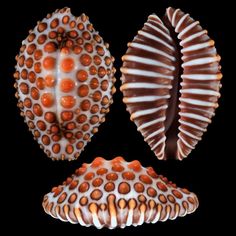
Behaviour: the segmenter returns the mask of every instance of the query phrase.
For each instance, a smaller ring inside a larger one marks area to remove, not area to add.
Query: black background
[[[4,219],[15,224],[20,223],[19,231],[26,232],[32,225],[39,228],[51,225],[62,225],[74,230],[81,235],[88,233],[108,235],[115,233],[127,234],[131,232],[144,234],[153,231],[158,232],[181,231],[188,228],[196,230],[218,228],[222,227],[224,221],[229,224],[228,210],[232,211],[235,199],[232,190],[234,186],[228,187],[230,178],[229,164],[235,157],[232,143],[236,140],[233,136],[235,128],[232,124],[234,115],[235,103],[233,68],[235,51],[234,34],[234,24],[231,1],[175,1],[158,0],[154,1],[78,1],[41,0],[36,2],[19,1],[3,8],[1,31],[1,76],[0,81],[2,108],[1,116],[2,132],[1,170],[4,194],[2,194],[5,209]],[[222,58],[221,64],[224,76],[222,82],[220,105],[212,122],[202,140],[194,151],[183,161],[159,161],[136,129],[135,124],[130,121],[128,113],[122,101],[122,95],[119,90],[120,78],[121,57],[127,49],[127,43],[133,39],[139,29],[141,29],[149,14],[156,13],[159,17],[163,16],[168,5],[179,8],[188,13],[195,19],[200,21],[202,26],[207,29],[211,38],[215,40],[217,49]],[[20,116],[16,104],[13,74],[15,63],[15,57],[21,45],[21,41],[26,38],[29,29],[34,28],[36,22],[55,10],[65,6],[71,7],[73,14],[77,16],[84,12],[88,15],[95,28],[110,46],[111,53],[115,58],[116,76],[117,80],[116,85],[117,91],[109,113],[106,117],[106,122],[101,125],[98,132],[86,147],[77,161],[69,162],[52,162],[40,148]],[[198,210],[193,214],[164,223],[146,224],[136,228],[128,227],[123,230],[117,229],[111,231],[107,229],[98,230],[93,227],[87,228],[77,225],[71,225],[52,218],[44,213],[41,203],[44,195],[74,172],[84,162],[90,163],[97,155],[109,159],[121,154],[128,161],[136,159],[140,160],[144,166],[153,166],[157,173],[167,177],[179,186],[187,188],[198,195],[200,203]]]

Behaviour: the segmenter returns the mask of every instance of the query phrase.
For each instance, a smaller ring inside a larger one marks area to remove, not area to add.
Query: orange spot
[[[166,192],[168,190],[166,186],[166,185],[161,182],[157,182],[156,184],[159,189],[164,192]]]
[[[134,187],[136,192],[138,192],[139,193],[144,191],[144,185],[141,183],[135,183]]]
[[[86,85],[81,85],[78,89],[78,94],[80,97],[84,97],[88,95],[89,91],[89,87]]]
[[[121,164],[117,163],[114,163],[112,167],[112,170],[117,172],[121,172],[125,169],[124,168]]]
[[[33,87],[31,89],[31,96],[34,100],[38,100],[39,98],[39,90],[37,88]]]
[[[51,74],[50,74],[46,76],[45,79],[45,85],[48,87],[53,87],[55,84],[55,77]]]
[[[83,82],[87,80],[88,78],[88,73],[87,72],[83,70],[79,70],[76,75],[77,79],[81,82]]]
[[[84,176],[85,181],[86,180],[90,180],[94,178],[95,174],[92,172],[90,172],[88,173]]]
[[[71,190],[72,190],[77,187],[78,183],[78,181],[74,180],[72,181],[71,182],[69,188]]]
[[[43,54],[41,50],[37,50],[34,52],[34,56],[35,60],[40,60],[42,56],[42,54]]]
[[[66,200],[67,194],[65,193],[66,192],[62,193],[60,197],[59,197],[57,202],[60,203],[64,202],[65,198]]]
[[[92,59],[89,55],[85,54],[83,54],[82,56],[81,54],[80,60],[81,64],[85,66],[89,66],[91,64],[92,60]]]
[[[119,163],[124,161],[124,158],[120,156],[119,156],[117,157],[116,157],[113,159],[111,161],[112,164]]]
[[[156,197],[157,193],[157,192],[154,188],[150,187],[147,189],[147,194],[151,197]]]
[[[62,71],[66,72],[67,73],[73,70],[74,68],[74,62],[73,58],[68,58],[70,57],[63,59],[61,63],[61,67]]]
[[[61,113],[61,119],[64,121],[68,121],[72,119],[73,117],[73,113],[69,111],[65,111]]]
[[[103,195],[101,191],[99,189],[95,189],[90,195],[91,199],[95,200],[99,200],[102,196]]]
[[[96,55],[95,55],[93,59],[95,64],[98,65],[100,65],[102,61],[100,57]]]
[[[139,179],[144,183],[147,184],[152,184],[152,180],[149,176],[145,175],[140,175]]]
[[[92,78],[92,80],[90,82],[90,86],[92,89],[96,89],[99,85],[99,82],[97,78]]]
[[[183,198],[182,192],[181,194],[178,190],[172,190],[172,192],[175,197],[180,199]]]
[[[83,114],[80,115],[76,118],[78,119],[76,119],[78,123],[83,123],[87,120],[87,116]]]
[[[86,182],[82,183],[79,187],[79,191],[82,192],[86,192],[89,188],[89,184]]]
[[[41,106],[38,104],[34,104],[33,107],[33,111],[37,116],[41,116],[43,113]]]
[[[106,179],[109,180],[110,180],[114,181],[118,179],[118,175],[115,173],[109,173],[108,175],[107,173]]]
[[[105,191],[109,192],[114,190],[115,188],[115,187],[114,183],[110,182],[108,182],[104,187]]]
[[[78,175],[82,175],[86,172],[87,168],[85,167],[80,167],[80,168],[76,170],[75,174]]]
[[[92,75],[95,75],[97,72],[97,70],[95,66],[91,66],[89,69],[89,73]]]
[[[81,109],[81,110],[85,111],[89,110],[91,105],[90,101],[86,99],[87,100],[83,100],[80,105]]]
[[[54,69],[55,65],[55,58],[54,58],[50,56],[46,57],[43,61],[43,65],[46,70],[50,70]]]
[[[135,177],[134,173],[129,171],[125,172],[122,174],[122,176],[123,178],[127,180],[133,180]]]
[[[74,151],[74,149],[72,145],[67,145],[66,147],[66,151],[69,155],[70,154]]]
[[[62,191],[64,189],[60,186],[61,187],[54,187],[52,190],[53,194],[54,193],[53,197],[57,197]]]
[[[51,107],[53,105],[54,99],[52,94],[50,93],[44,93],[41,97],[41,101],[43,106],[47,107]]]
[[[53,152],[57,154],[58,153],[60,152],[60,144],[54,144],[52,147]]]
[[[70,79],[63,79],[60,84],[60,88],[62,92],[69,92],[74,89],[75,85],[74,81]]]
[[[106,71],[104,67],[99,67],[98,72],[99,77],[102,78],[106,75]]]
[[[61,99],[61,104],[63,107],[68,109],[73,107],[74,106],[76,101],[74,97],[72,96],[63,96]]]
[[[45,82],[43,78],[39,77],[39,79],[38,77],[36,81],[36,85],[39,89],[43,90],[41,89],[44,89],[45,85]]]
[[[102,175],[107,173],[109,171],[105,168],[102,168],[98,169],[96,173],[99,175]]]
[[[126,194],[130,192],[130,187],[128,183],[124,182],[120,183],[120,184],[118,188],[119,193],[124,194]]]
[[[103,179],[99,178],[95,178],[97,179],[94,179],[92,183],[94,187],[98,187],[103,183]]]
[[[44,47],[44,51],[50,53],[55,52],[56,51],[56,47],[55,43],[51,42],[47,43]]]
[[[74,46],[73,50],[75,54],[79,54],[82,50],[83,49],[79,46]]]
[[[92,168],[96,168],[103,165],[104,161],[104,158],[100,157],[96,157],[98,158],[95,158],[91,165]]]
[[[34,64],[34,71],[37,73],[41,73],[41,64],[42,63],[38,62]]]
[[[141,169],[141,165],[139,161],[135,160],[130,163],[128,165],[129,168],[135,170],[133,171],[139,172]]]
[[[148,167],[147,170],[147,174],[153,178],[157,178],[158,176],[152,167]]]
[[[90,43],[86,43],[85,46],[85,50],[90,53],[94,52],[93,51],[93,47]]]

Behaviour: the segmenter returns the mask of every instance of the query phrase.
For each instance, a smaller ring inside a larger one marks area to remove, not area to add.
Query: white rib
[[[207,41],[209,42],[201,43],[197,44],[189,46],[190,47],[186,47],[182,49],[181,48],[181,53],[183,53],[197,50],[209,47],[211,45],[211,41]]]
[[[195,148],[187,142],[179,133],[178,135],[179,138],[188,148],[193,149]]]
[[[193,114],[195,113],[189,113],[179,112],[179,115],[185,117],[194,119],[209,123],[211,123],[211,120],[201,115]]]
[[[111,216],[111,228],[113,228],[117,227],[117,220],[116,216]]]
[[[158,210],[156,207],[156,210],[157,213],[153,220],[150,222],[154,224],[155,223],[158,221],[159,221],[161,214],[162,211],[157,211]]]
[[[182,46],[186,43],[193,40],[194,39],[199,37],[202,36],[202,35],[207,33],[207,31],[205,30],[203,30],[199,32],[189,36],[181,41],[180,44]]]
[[[151,138],[161,133],[162,132],[164,132],[165,128],[163,127],[161,128],[147,136],[144,140],[146,141]]]
[[[180,104],[179,107],[181,109],[189,109],[198,111],[202,112],[207,113],[211,116],[214,116],[215,115],[214,111],[208,110],[207,108],[207,110],[203,108],[193,107],[189,108],[189,107],[185,105],[185,106]]]
[[[55,208],[55,211],[57,218],[64,222],[66,222],[68,221],[61,217],[60,213],[59,215],[59,211],[58,208]],[[62,211],[62,209],[60,206],[60,211]]]
[[[187,157],[187,155],[183,153],[183,151],[179,143],[179,139],[177,142],[177,149],[180,154],[183,158]],[[182,159],[182,158],[181,157],[181,159]]]
[[[169,32],[169,31],[160,19],[161,18],[157,18],[161,21],[160,22],[159,26],[160,25],[163,29],[164,30],[167,32]],[[148,19],[148,22],[157,23],[159,23],[159,22],[156,21],[151,19]]]
[[[201,65],[208,64],[210,63],[219,61],[219,58],[215,56],[213,57],[205,57],[191,60],[186,62],[182,64],[182,67],[189,66]]]
[[[122,60],[137,62],[149,65],[157,66],[161,67],[166,68],[173,71],[175,70],[175,67],[173,66],[169,66],[169,65],[162,62],[158,60],[155,60],[143,57],[136,56],[130,55],[124,55],[122,58]]]
[[[199,137],[185,130],[180,127],[179,126],[179,130],[183,133],[191,138],[195,139],[199,141],[201,140],[201,137]]]
[[[128,97],[123,98],[123,102],[126,103],[132,103],[147,102],[158,101],[156,100],[166,99],[170,98],[170,95],[166,95],[164,96],[144,96],[134,97],[126,98]]]
[[[127,216],[126,226],[128,226],[132,225],[133,221],[133,211],[131,208],[128,212],[128,218]]]
[[[187,17],[189,16],[189,14],[185,14],[185,16],[184,14],[178,22],[175,28],[175,32],[177,32],[178,34],[179,28]]]
[[[180,39],[182,38],[182,36],[194,27],[199,24],[199,21],[195,21],[189,25],[180,32],[177,37]]]
[[[130,47],[139,48],[137,49],[142,49],[142,50],[154,53],[161,55],[171,60],[172,61],[176,61],[176,58],[172,56],[161,50],[157,49],[153,47],[151,47],[147,45],[142,44],[133,42],[132,41],[129,45]]]
[[[76,224],[77,222],[72,220],[69,215],[68,212],[64,211],[66,217],[69,222],[73,224]]]
[[[203,95],[207,95],[218,96],[216,97],[220,96],[220,93],[216,91],[212,90],[204,89],[181,89],[180,91],[183,95],[184,93],[189,94],[194,94]]]
[[[78,209],[79,216],[78,214],[74,214],[76,217],[80,225],[84,226],[88,226],[87,225],[84,221],[81,216],[81,214]]]
[[[208,80],[216,80],[221,78],[221,74],[185,74],[181,75],[181,78],[184,79],[201,80],[201,81]]]
[[[160,221],[164,222],[169,218],[171,209],[170,210],[166,212],[166,214],[165,218],[164,218]],[[167,209],[168,209],[168,208],[167,207]],[[165,208],[165,210],[166,210],[166,209]]]
[[[212,102],[208,102],[200,100],[188,98],[181,98],[180,96],[179,100],[182,102],[188,103],[189,104],[201,106],[212,107],[216,107],[219,105],[216,103]]]
[[[92,215],[92,219],[93,223],[95,226],[95,227],[100,228],[102,228],[102,226],[96,213],[93,213]]]
[[[144,212],[142,212],[141,211],[139,220],[137,224],[138,225],[142,225],[144,222]]]
[[[173,51],[175,50],[173,46],[170,45],[163,40],[153,35],[148,33],[141,30],[142,31],[138,31],[138,34],[150,39],[154,40],[154,41],[158,42],[167,47],[171,50]]]
[[[166,38],[170,41],[173,42],[173,39],[170,37],[171,36],[161,30],[157,27],[149,23],[147,23],[143,24],[153,29],[164,36]]]
[[[156,149],[160,144],[165,142],[166,138],[165,136],[159,140],[151,149],[152,151]],[[164,144],[161,150],[157,155],[161,153],[163,150],[165,146],[165,144]]]
[[[139,131],[152,125],[157,123],[165,121],[166,117],[165,116],[148,122],[146,122],[140,126],[139,126],[137,130]]]
[[[153,83],[147,83],[139,82],[141,83],[132,82],[130,83],[124,83],[120,88],[121,91],[128,89],[144,88],[147,89],[157,89],[161,88],[170,89],[172,88],[172,85],[159,84]]]
[[[132,69],[123,67],[120,69],[122,73],[127,74],[135,75],[144,76],[158,78],[158,77],[163,78],[170,79],[171,81],[174,77],[175,76],[170,76],[155,72],[143,70],[136,69]]]
[[[173,14],[172,17],[172,19],[171,23],[173,27],[175,27],[175,23],[177,12],[181,10],[180,9],[176,9]]]
[[[161,110],[166,109],[167,109],[168,106],[167,105],[163,105],[163,106],[157,108],[142,110],[134,112],[131,116],[131,118],[132,120],[141,116],[152,114]]]
[[[199,126],[191,123],[183,120],[181,119],[179,119],[179,123],[186,126],[190,127],[203,132],[206,132],[206,129]]]
[[[148,16],[148,20],[153,21],[156,23],[161,23],[159,24],[163,25],[163,23],[161,19],[155,14],[152,14]],[[154,18],[158,19],[157,20],[157,21],[152,20],[151,17]]]

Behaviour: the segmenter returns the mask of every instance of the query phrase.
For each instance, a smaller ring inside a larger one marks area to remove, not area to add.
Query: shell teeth
[[[192,213],[197,209],[199,203],[195,194],[178,187],[166,178],[160,175],[157,175],[152,167],[144,168],[139,161],[126,162],[122,157],[119,156],[108,161],[101,157],[96,157],[91,164],[84,164],[76,170],[74,174],[57,187],[52,188],[51,192],[44,196],[42,205],[45,212],[55,218],[72,223],[78,223],[87,227],[92,225],[98,228],[106,227],[111,229],[118,227],[124,228],[131,225],[136,226],[145,223],[155,223],[158,221],[165,221],[169,219],[173,220],[180,216]]]
[[[122,57],[123,65],[120,70],[122,73],[122,85],[120,89],[124,94],[123,102],[127,104],[127,109],[130,113],[133,120],[149,145],[159,159],[164,159],[174,157],[180,160],[186,158],[202,137],[202,136],[215,113],[214,111],[218,106],[217,100],[220,96],[219,92],[221,75],[220,71],[221,67],[219,64],[220,58],[214,46],[214,41],[208,37],[207,32],[201,28],[198,21],[194,21],[191,17],[180,10],[170,7],[165,11],[169,22],[175,30],[180,41],[181,50],[183,63],[180,65],[176,50],[173,46],[173,40],[168,28],[162,22],[159,17],[149,16],[147,21],[132,42],[128,44],[128,53]],[[180,96],[175,103],[175,96],[171,88],[178,85],[177,77],[181,77],[183,81],[181,84]],[[180,110],[179,114],[172,114],[168,108],[168,104],[176,103],[176,108],[179,100],[180,104]],[[176,133],[177,145],[165,145],[172,142],[171,138],[165,130],[172,129],[170,132]],[[178,129],[174,130],[171,125],[175,120],[175,115],[180,115]],[[183,75],[177,75],[177,67],[183,67]],[[165,108],[162,104],[166,104]]]
[[[93,134],[97,132],[97,128],[107,112],[109,112],[108,106],[112,103],[112,95],[115,91],[114,84],[115,80],[114,76],[115,70],[113,66],[114,58],[110,54],[108,49],[109,45],[105,43],[98,33],[89,22],[89,18],[84,14],[76,18],[71,13],[70,8],[65,7],[51,14],[47,14],[46,18],[38,22],[34,29],[29,31],[29,35],[22,43],[19,55],[16,56],[17,63],[14,77],[18,82],[14,85],[17,89],[16,97],[21,101],[20,107],[25,120],[38,142],[43,148],[45,152],[51,159],[58,160],[75,160],[90,140]],[[45,37],[45,32],[47,32],[48,37]]]

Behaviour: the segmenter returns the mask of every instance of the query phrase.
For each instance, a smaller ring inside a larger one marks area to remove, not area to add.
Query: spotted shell
[[[81,168],[77,169],[74,175],[67,179],[63,184],[53,188],[50,193],[45,195],[43,201],[43,207],[46,213],[57,219],[75,224],[78,223],[87,227],[92,225],[99,228],[107,227],[111,229],[118,227],[134,226],[141,225],[145,222],[148,223],[155,223],[158,221],[166,221],[168,218],[172,220],[179,216],[184,216],[195,211],[198,206],[198,200],[195,194],[177,186],[166,178],[156,174],[152,167],[145,168],[141,166],[139,161],[126,162],[122,157],[117,157],[112,160],[108,161],[98,156],[91,164],[83,164]]]
[[[149,16],[147,21],[132,42],[128,44],[128,49],[126,53],[123,57],[122,78],[123,83],[121,89],[124,95],[124,100],[131,115],[131,120],[133,120],[149,145],[159,159],[175,158],[181,160],[189,155],[201,138],[211,120],[215,114],[215,110],[218,106],[217,102],[220,95],[219,90],[221,86],[220,81],[222,77],[219,63],[220,57],[217,53],[214,45],[214,41],[209,38],[206,30],[203,30],[198,21],[193,20],[189,15],[184,13],[179,9],[176,10],[170,7],[166,10],[166,15],[163,21],[157,16],[153,14]],[[183,48],[180,51],[178,44]]]
[[[19,100],[18,105],[21,110],[21,115],[25,117],[25,121],[32,132],[35,138],[50,158],[58,160],[61,159],[72,160],[77,158],[87,143],[98,129],[99,124],[105,120],[104,116],[109,110],[109,106],[112,102],[112,94],[116,91],[113,85],[115,80],[114,76],[115,70],[113,66],[114,59],[110,54],[108,46],[94,29],[87,16],[83,13],[79,18],[72,15],[69,8],[64,8],[55,12],[52,14],[48,14],[46,18],[39,22],[35,28],[31,30],[29,35],[22,43],[19,54],[16,58],[17,62],[16,69],[14,76],[16,80],[15,86],[17,90],[16,96]]]

